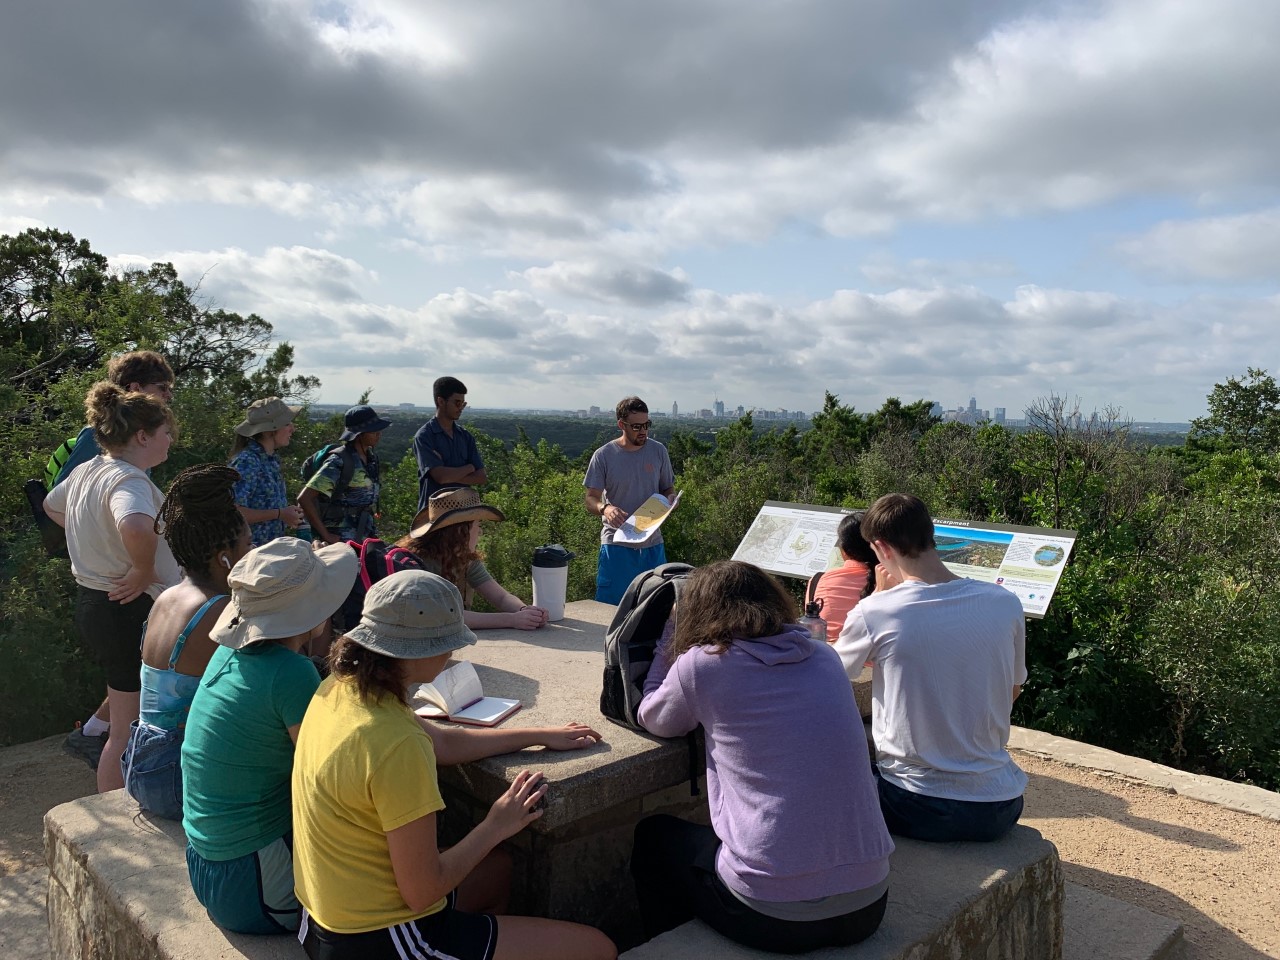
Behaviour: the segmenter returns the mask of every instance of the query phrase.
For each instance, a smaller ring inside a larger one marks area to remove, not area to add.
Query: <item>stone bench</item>
[[[87,797],[53,808],[45,816],[45,850],[50,872],[48,899],[50,955],[59,960],[210,960],[239,957],[261,960],[297,960],[306,956],[294,936],[245,936],[220,929],[211,921],[191,890],[185,860],[186,841],[180,823],[144,816],[122,789],[106,794]]]
[[[1058,960],[1062,956],[1064,887],[1057,849],[1032,828],[1019,826],[998,843],[929,844],[895,837],[896,850],[892,857],[889,902],[883,924],[869,940],[849,948],[820,950],[804,955],[812,960],[955,960]],[[622,954],[625,960],[679,960],[702,957],[724,960],[754,960],[777,956],[737,945],[695,920]]]
[[[57,806],[46,815],[46,852],[51,870],[48,901],[51,954],[61,960],[206,960],[239,957],[268,960],[302,957],[301,948],[292,937],[260,937],[228,933],[212,923],[190,889],[184,858],[185,840],[179,823],[141,816],[122,790]],[[809,955],[818,960],[845,955],[870,960],[976,957],[1058,960],[1062,953],[1063,884],[1056,849],[1035,830],[1019,826],[1003,841],[991,844],[926,844],[898,838],[893,856],[889,908],[880,930],[854,952],[822,951]],[[672,960],[683,957],[749,958],[767,956],[730,943],[696,921],[625,953],[630,960]],[[629,879],[623,894],[631,896]]]

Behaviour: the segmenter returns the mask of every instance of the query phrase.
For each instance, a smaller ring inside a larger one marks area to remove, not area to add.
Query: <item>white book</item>
[[[410,703],[419,716],[481,726],[495,726],[522,706],[518,699],[484,696],[479,675],[470,661],[458,661],[442,671],[433,682],[415,685],[410,691]]]

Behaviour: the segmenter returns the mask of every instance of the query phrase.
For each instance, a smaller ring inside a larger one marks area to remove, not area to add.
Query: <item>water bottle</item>
[[[533,553],[532,571],[533,591],[533,605],[547,610],[549,623],[563,619],[567,588],[568,563],[576,555],[558,543],[536,547]]]
[[[807,630],[815,641],[827,643],[827,621],[821,617],[821,612],[824,602],[823,598],[808,600],[805,609],[805,614],[799,618],[799,624]]]
[[[310,542],[313,540],[313,532],[309,523],[304,519],[297,527],[295,531],[295,535],[298,539]]]

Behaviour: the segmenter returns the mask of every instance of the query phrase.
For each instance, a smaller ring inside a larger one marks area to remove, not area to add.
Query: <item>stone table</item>
[[[545,815],[511,841],[517,852],[512,911],[593,924],[625,943],[639,939],[638,917],[628,867],[632,830],[642,816],[660,811],[708,822],[704,795],[691,796],[689,747],[686,740],[663,740],[607,722],[598,711],[604,664],[603,637],[616,608],[593,600],[567,603],[565,618],[535,631],[479,630],[477,644],[454,654],[475,664],[487,695],[519,698],[524,706],[500,726],[555,726],[578,720],[601,732],[604,741],[581,751],[526,750],[438,770],[447,808],[441,819],[441,842],[452,842],[481,819],[522,768],[541,770],[550,782]],[[701,771],[701,748],[696,759]]]

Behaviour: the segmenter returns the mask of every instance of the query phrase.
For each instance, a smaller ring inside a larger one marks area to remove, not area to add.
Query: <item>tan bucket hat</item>
[[[278,397],[267,397],[253,402],[246,410],[244,420],[235,427],[235,432],[241,436],[250,437],[280,429],[292,422],[302,407],[288,405]]]
[[[505,516],[499,508],[484,504],[478,492],[469,486],[445,487],[431,495],[425,508],[417,513],[412,522],[410,536],[416,539],[432,531],[474,520],[505,520]]]
[[[209,634],[216,643],[236,649],[264,640],[289,638],[310,630],[331,616],[349,595],[358,573],[358,562],[355,552],[345,543],[333,544],[314,551],[307,542],[291,537],[281,537],[251,550],[235,564],[227,578],[232,598]]]
[[[376,582],[366,594],[361,621],[345,635],[348,639],[369,650],[398,659],[426,658],[450,652],[475,643],[477,636],[464,624],[462,596],[454,585],[438,575],[420,570],[404,570]]]

